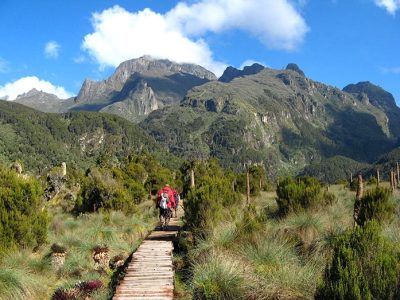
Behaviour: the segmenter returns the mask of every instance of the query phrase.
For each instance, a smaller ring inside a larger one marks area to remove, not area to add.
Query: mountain
[[[38,89],[33,89],[28,92],[18,96],[14,102],[39,110],[43,112],[63,112],[67,111],[69,106],[70,106],[74,103],[73,98],[68,99],[64,100],[59,99],[56,95],[36,90]]]
[[[121,116],[129,120],[134,122],[139,120],[152,111],[161,107],[178,103],[185,95],[188,90],[194,87],[216,79],[215,75],[202,67],[191,64],[179,64],[164,59],[160,60],[145,56],[143,57],[123,62],[107,80],[99,81],[85,80],[79,93],[75,100],[75,104],[69,109],[74,111],[85,110],[110,112]]]
[[[353,95],[361,101],[368,102],[385,112],[388,118],[387,122],[389,127],[391,131],[396,137],[400,137],[400,108],[396,104],[394,97],[391,94],[380,87],[373,84],[367,81],[363,82],[360,82],[356,84],[350,84],[343,88],[343,91],[354,94]]]
[[[51,114],[39,112],[14,102],[6,101],[0,101],[0,163],[9,164],[17,160],[21,161],[26,169],[40,173],[55,165],[59,165],[63,162],[81,169],[85,169],[94,164],[100,155],[108,155],[110,160],[125,159],[128,155],[142,151],[146,151],[150,153],[163,163],[170,166],[177,166],[179,160],[160,147],[153,138],[136,125],[129,122],[120,117],[114,115],[86,112],[73,112],[62,114]]]
[[[151,113],[140,125],[165,147],[178,156],[185,158],[202,158],[217,157],[225,167],[242,168],[249,163],[263,163],[270,175],[275,176],[298,172],[311,163],[318,163],[328,158],[340,155],[362,163],[372,163],[383,154],[391,150],[397,143],[397,127],[391,126],[390,115],[383,109],[361,99],[354,95],[312,80],[304,76],[297,66],[290,65],[286,70],[265,69],[256,74],[236,78],[229,82],[213,81],[191,89],[178,106],[166,107]]]
[[[216,76],[211,72],[200,66],[191,64],[178,64],[165,59],[155,59],[148,56],[126,61],[120,64],[109,78],[101,81],[86,79],[83,83],[78,95],[73,99],[60,101],[53,95],[36,91],[32,91],[19,97],[16,102],[20,103],[35,109],[46,112],[91,111],[97,111],[106,112],[118,115],[132,122],[138,122],[152,111],[165,106],[178,104],[192,87],[201,85],[210,81],[217,80]]]

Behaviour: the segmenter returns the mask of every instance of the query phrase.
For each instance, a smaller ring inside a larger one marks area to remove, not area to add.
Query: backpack
[[[160,201],[159,206],[163,209],[167,209],[168,197],[164,192],[163,194],[162,192]]]

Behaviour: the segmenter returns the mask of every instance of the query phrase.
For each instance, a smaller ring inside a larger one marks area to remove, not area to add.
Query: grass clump
[[[205,261],[194,266],[194,270],[192,284],[193,295],[194,299],[242,299],[245,282],[241,271],[242,267],[240,262],[234,260],[227,256],[223,255],[212,254],[210,258]]]

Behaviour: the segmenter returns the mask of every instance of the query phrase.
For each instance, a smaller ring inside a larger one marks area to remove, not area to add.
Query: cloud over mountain
[[[374,0],[376,5],[377,5],[386,9],[390,14],[394,15],[396,11],[400,8],[400,0]]]
[[[102,67],[115,66],[125,60],[146,55],[150,55],[159,58],[166,58],[178,62],[186,62],[199,64],[213,71],[218,75],[222,73],[225,64],[216,60],[209,46],[204,39],[206,33],[213,33],[217,34],[230,30],[239,30],[247,32],[259,39],[266,47],[290,50],[295,49],[303,40],[308,28],[304,20],[294,6],[287,0],[203,0],[190,4],[182,1],[165,14],[157,13],[148,8],[138,12],[130,12],[117,5],[104,11],[93,14],[92,18],[93,32],[85,36],[82,46]]]
[[[28,76],[19,79],[13,82],[9,82],[2,86],[0,84],[0,99],[15,100],[17,96],[30,91],[30,90],[34,89],[55,95],[62,99],[70,98],[73,95],[67,91],[62,87],[54,85],[48,81],[42,80],[35,76]]]

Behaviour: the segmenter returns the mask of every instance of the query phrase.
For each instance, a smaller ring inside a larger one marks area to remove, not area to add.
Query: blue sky
[[[290,62],[297,63],[309,78],[342,88],[347,84],[368,80],[391,92],[400,104],[400,0],[212,0],[180,1],[166,0],[130,1],[26,0],[0,0],[0,34],[2,41],[0,49],[0,98],[8,95],[10,100],[34,87],[64,97],[77,94],[84,78],[104,79],[111,74],[120,62],[146,54],[178,61],[198,63],[219,74],[228,65],[239,67],[246,62],[257,61],[277,70],[283,68]]]

